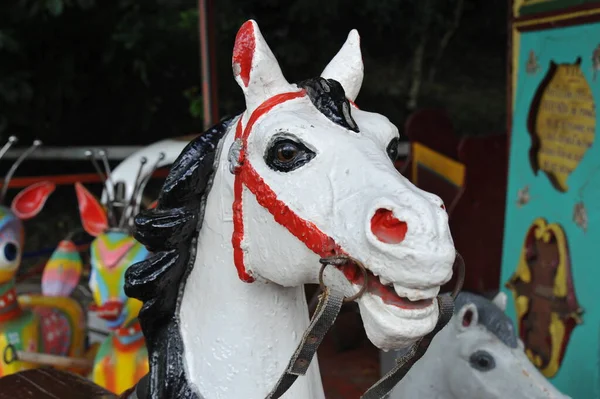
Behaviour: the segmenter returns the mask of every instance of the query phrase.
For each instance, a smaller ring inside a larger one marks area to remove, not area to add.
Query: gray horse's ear
[[[457,326],[460,330],[465,330],[475,326],[478,324],[478,312],[477,308],[474,304],[470,303],[463,306],[460,310],[456,316],[456,320]]]
[[[506,311],[507,301],[507,294],[501,291],[493,298],[492,302],[499,308],[504,312]]]

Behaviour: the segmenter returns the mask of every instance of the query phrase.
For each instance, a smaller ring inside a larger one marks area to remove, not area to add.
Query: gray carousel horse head
[[[460,292],[455,303],[455,314],[449,323],[433,340],[427,352],[414,366],[391,394],[390,399],[413,397],[421,399],[567,399],[568,397],[557,390],[527,358],[522,341],[518,337],[513,321],[504,313],[506,306],[506,294],[500,293],[491,301],[481,296],[466,292]]]

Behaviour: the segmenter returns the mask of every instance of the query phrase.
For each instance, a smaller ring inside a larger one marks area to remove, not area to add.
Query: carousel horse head
[[[445,328],[435,337],[426,354],[418,362],[396,389],[392,397],[417,397],[421,398],[438,397],[453,399],[478,399],[482,398],[497,399],[505,398],[524,399],[570,399],[555,388],[528,359],[522,342],[518,337],[512,320],[504,313],[506,306],[506,294],[500,293],[491,301],[481,296],[466,292],[461,292],[456,299],[454,316]],[[441,396],[433,395],[432,389]],[[433,381],[431,375],[437,376]]]
[[[43,208],[47,199],[55,189],[55,185],[50,182],[38,182],[25,188],[15,196],[10,206],[0,205],[0,284],[4,284],[12,280],[16,274],[21,261],[22,252],[24,241],[24,229],[22,221],[36,216]],[[26,158],[42,144],[39,140],[35,140],[33,144],[12,164],[4,180],[0,195],[0,204],[3,203],[11,180],[17,169]],[[11,146],[17,142],[17,137],[11,136],[6,144],[0,150],[0,158],[8,151]]]
[[[93,294],[94,302],[92,309],[98,312],[98,316],[106,320],[109,328],[117,328],[137,317],[142,303],[125,295],[124,288],[125,271],[130,265],[146,258],[149,254],[146,248],[134,239],[132,234],[133,216],[138,213],[142,206],[144,190],[155,171],[159,168],[173,161],[185,145],[185,141],[173,139],[166,139],[143,148],[128,157],[113,170],[110,169],[106,152],[101,150],[96,155],[89,150],[87,154],[98,173],[104,179],[104,187],[102,201],[98,201],[80,182],[75,185],[81,219],[85,231],[95,237],[90,246],[91,256],[91,272],[89,284]],[[155,163],[149,163],[148,159],[154,159]]]
[[[288,83],[255,22],[249,20],[238,32],[233,54],[234,77],[244,93],[247,109],[235,124],[235,140],[229,152],[230,168],[234,175],[234,259],[241,279],[248,282],[259,280],[286,286],[295,286],[315,282],[319,271],[319,259],[338,255],[347,256],[360,261],[366,270],[351,262],[325,269],[325,284],[339,288],[347,297],[355,296],[365,284],[366,292],[358,300],[368,337],[380,348],[392,348],[405,345],[429,332],[435,326],[438,315],[436,297],[441,286],[450,279],[456,254],[448,225],[448,217],[441,199],[414,186],[394,168],[399,140],[399,131],[385,116],[359,109],[354,103],[363,82],[363,64],[358,33],[353,30],[342,48],[318,77],[295,84]]]
[[[238,31],[233,52],[233,73],[243,92],[247,109],[238,118],[218,125],[190,143],[175,163],[161,193],[156,210],[141,213],[136,220],[136,237],[154,251],[165,250],[154,258],[130,268],[126,291],[132,296],[149,301],[148,314],[160,304],[177,303],[177,299],[155,298],[164,290],[179,295],[172,282],[187,275],[189,256],[174,250],[185,241],[188,249],[193,245],[195,232],[218,212],[222,212],[218,223],[232,226],[232,257],[239,279],[249,284],[295,287],[319,281],[320,259],[335,256],[353,260],[324,269],[324,283],[341,291],[349,298],[366,289],[357,300],[368,336],[375,345],[384,349],[403,347],[430,332],[438,320],[437,296],[441,286],[451,279],[456,254],[448,225],[448,217],[441,199],[414,186],[395,169],[399,138],[399,131],[385,116],[359,109],[354,103],[363,81],[363,66],[358,33],[353,29],[342,48],[319,76],[293,85],[285,79],[278,63],[254,21],[248,21]],[[220,211],[210,203],[211,186],[222,203]],[[211,223],[210,229],[221,228]]]

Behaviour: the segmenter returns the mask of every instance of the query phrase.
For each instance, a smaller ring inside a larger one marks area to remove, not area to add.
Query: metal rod
[[[202,91],[203,111],[203,125],[205,130],[208,130],[218,119],[216,104],[215,62],[214,45],[214,24],[213,5],[212,0],[199,0],[198,5],[199,31]]]
[[[43,144],[40,140],[34,140],[33,144],[25,151],[21,155],[11,166],[4,180],[1,192],[0,193],[0,203],[3,203],[9,186],[10,181],[17,169],[28,156],[40,146]]]
[[[15,136],[10,136],[5,144],[0,151],[0,160],[12,146],[14,144],[18,142],[18,138]]]
[[[95,154],[90,150],[86,150],[85,154],[91,162],[94,168],[100,177],[102,181],[106,191],[108,192],[110,191],[107,182],[107,177],[103,173],[95,157]],[[111,198],[108,198],[107,202],[108,210],[108,215],[113,227],[116,223],[113,204]]]
[[[113,180],[110,166],[108,162],[107,154],[105,150],[101,150],[97,152],[103,163],[104,168],[106,172],[107,181],[110,183],[113,190],[107,190],[107,195],[110,195],[110,191],[113,191],[113,201],[114,199],[114,191],[115,185]]]
[[[109,161],[121,161],[145,147],[146,146],[105,146],[101,147],[79,146],[52,147],[43,145],[27,158],[31,160],[56,161],[86,161],[85,151],[91,149],[96,151],[103,147],[106,150]],[[18,159],[26,149],[13,147],[9,149],[1,160],[3,162]],[[399,145],[399,155],[404,156],[408,155],[409,149],[409,142],[401,142]]]
[[[147,157],[140,157],[140,166],[137,173],[134,183],[134,187],[130,197],[127,205],[124,210],[119,223],[119,227],[123,227],[123,225],[135,208],[135,202],[136,194],[140,184],[140,178],[144,167],[147,162]]]
[[[8,345],[5,349],[3,359],[7,365],[15,361],[19,361],[58,367],[91,369],[93,366],[93,360],[83,358],[79,358],[60,356],[42,353],[22,351],[18,350],[12,345]]]
[[[147,175],[139,185],[136,195],[135,203],[134,208],[134,215],[139,214],[143,193],[143,192],[149,181],[154,173],[158,168],[161,162],[165,159],[166,155],[164,152],[161,152],[157,160]]]

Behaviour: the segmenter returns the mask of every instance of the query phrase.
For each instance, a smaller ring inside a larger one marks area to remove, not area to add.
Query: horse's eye
[[[476,369],[483,372],[491,370],[495,367],[495,361],[492,355],[486,351],[480,350],[475,352],[470,356],[469,361],[471,366]]]
[[[265,156],[265,160],[267,164],[271,169],[283,172],[289,172],[302,166],[315,157],[315,153],[309,149],[304,144],[285,138],[275,141],[268,149]]]
[[[390,159],[394,162],[397,160],[398,156],[398,152],[399,140],[398,138],[393,138],[390,142],[387,147],[386,151]]]
[[[277,146],[277,157],[278,161],[283,163],[292,162],[298,154],[299,150],[293,143],[289,142],[285,142]]]

